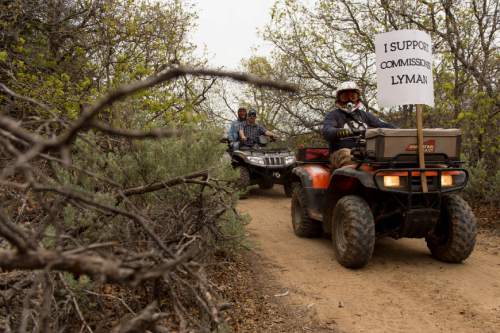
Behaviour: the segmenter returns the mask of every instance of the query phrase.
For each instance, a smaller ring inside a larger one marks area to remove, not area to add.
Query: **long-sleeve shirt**
[[[232,122],[231,123],[228,133],[228,140],[231,142],[235,142],[239,141],[239,131],[241,124],[245,123],[245,121],[236,120]]]
[[[259,137],[259,136],[263,135],[267,132],[266,128],[261,125],[255,123],[251,124],[247,122],[244,122],[240,124],[240,129],[243,130],[244,135],[246,136],[247,140],[244,144],[248,145],[252,145],[256,143],[258,143]]]
[[[365,129],[372,128],[394,128],[394,126],[379,119],[372,114],[367,112],[362,109],[358,109],[351,113],[347,113],[339,108],[337,108],[326,115],[323,125],[322,134],[325,140],[327,140],[329,144],[329,149],[330,153],[342,148],[354,148],[356,144],[356,138],[351,137],[341,138],[337,138],[337,132],[343,129],[356,129],[361,128]]]

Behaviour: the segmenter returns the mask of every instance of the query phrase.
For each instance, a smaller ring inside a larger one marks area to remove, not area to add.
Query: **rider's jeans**
[[[231,147],[233,151],[236,150],[238,150],[240,145],[241,144],[237,141],[233,141],[235,142],[231,142]]]
[[[355,164],[352,160],[351,151],[352,150],[347,148],[343,148],[333,152],[330,156],[330,162],[332,166],[333,169],[335,169],[343,167],[343,166]]]

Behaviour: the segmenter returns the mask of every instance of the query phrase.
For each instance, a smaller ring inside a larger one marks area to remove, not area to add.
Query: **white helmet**
[[[345,81],[347,82],[342,82],[338,87],[336,92],[336,96],[337,100],[339,98],[339,94],[343,91],[353,90],[357,92],[360,96],[361,92],[356,83],[352,81]]]

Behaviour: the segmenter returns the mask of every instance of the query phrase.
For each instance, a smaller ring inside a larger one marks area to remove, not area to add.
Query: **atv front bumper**
[[[288,182],[291,172],[292,166],[286,167],[274,168],[270,168],[258,167],[252,166],[254,167],[249,168],[252,176],[252,182],[257,183],[260,181],[257,179],[265,179],[277,184],[283,184]]]
[[[421,173],[425,173],[428,189],[428,193],[444,193],[458,191],[464,188],[467,183],[469,176],[467,170],[460,168],[411,168],[403,169],[400,168],[396,169],[381,169],[376,171],[373,175],[373,179],[377,190],[398,193],[405,193],[410,194],[423,193],[421,182]]]
[[[387,206],[393,208],[383,214],[376,217],[376,222],[389,218],[401,216],[397,219],[401,221],[400,227],[391,235],[396,238],[404,237],[415,238],[425,237],[435,226],[439,219],[441,212],[441,198],[443,194],[458,191],[464,188],[468,180],[468,174],[465,169],[457,168],[415,168],[399,169],[384,169],[378,170],[374,173],[373,178],[377,190],[385,194],[381,197],[386,203],[393,202]],[[426,177],[428,192],[423,192],[421,181],[421,173],[425,173]]]

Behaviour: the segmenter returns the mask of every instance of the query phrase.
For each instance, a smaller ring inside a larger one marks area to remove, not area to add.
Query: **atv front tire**
[[[284,191],[286,196],[288,197],[292,197],[295,185],[296,186],[301,186],[296,182],[288,182],[283,185],[284,187]]]
[[[441,207],[441,213],[439,221],[432,233],[426,237],[426,243],[432,254],[435,258],[441,261],[455,263],[461,262],[467,258],[471,254],[474,249],[477,231],[476,219],[470,207],[466,201],[457,195],[443,196]]]
[[[238,180],[237,181],[237,188],[242,191],[246,191],[248,186],[250,185],[250,174],[249,169],[243,166],[238,166],[237,169],[239,176]]]
[[[335,206],[332,218],[332,239],[335,255],[338,262],[343,266],[349,268],[359,268],[365,266],[372,256],[375,242],[375,227],[373,215],[369,206],[363,198],[353,195],[349,195],[340,199]]]
[[[292,197],[291,207],[292,217],[292,226],[295,234],[300,237],[304,237],[311,238],[318,237],[322,235],[322,227],[321,223],[310,218],[307,209],[307,203],[305,191],[302,186],[296,185],[293,192]]]

